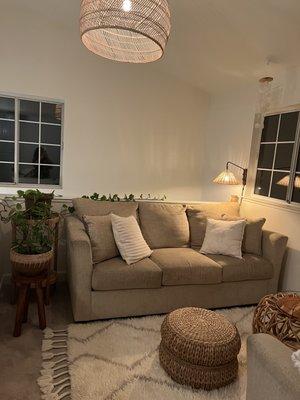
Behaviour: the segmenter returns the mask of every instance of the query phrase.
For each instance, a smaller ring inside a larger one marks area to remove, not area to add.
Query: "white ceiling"
[[[250,82],[267,73],[272,73],[288,66],[300,65],[300,0],[169,0],[172,16],[172,28],[171,35],[164,58],[153,66],[210,92],[225,88],[244,82]],[[24,7],[69,29],[78,28],[78,20],[80,0],[15,0],[0,0],[0,3],[16,7]],[[267,56],[276,62],[267,70],[265,65]]]

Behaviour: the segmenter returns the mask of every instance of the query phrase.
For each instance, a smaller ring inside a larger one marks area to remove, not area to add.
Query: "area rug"
[[[160,327],[165,316],[152,316],[137,318],[120,319],[80,324],[72,324],[64,331],[45,330],[42,348],[43,363],[40,377],[38,383],[42,392],[42,399],[47,400],[153,400],[161,399],[166,400],[244,400],[246,389],[246,340],[252,328],[253,307],[245,307],[219,310],[217,312],[225,316],[236,325],[242,340],[242,346],[238,357],[239,363],[239,371],[238,380],[226,387],[212,391],[194,390],[189,387],[180,385],[171,380],[161,367],[158,358],[158,348],[160,341]]]

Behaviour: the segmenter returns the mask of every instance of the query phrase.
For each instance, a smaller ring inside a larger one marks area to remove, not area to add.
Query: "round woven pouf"
[[[239,334],[235,326],[223,316],[211,311],[199,308],[190,307],[176,310],[166,316],[161,327],[161,341],[159,351],[159,356],[161,365],[171,378],[178,383],[188,385],[194,388],[209,390],[216,389],[226,385],[232,382],[236,379],[238,371],[238,365],[237,356],[241,346],[241,342]]]

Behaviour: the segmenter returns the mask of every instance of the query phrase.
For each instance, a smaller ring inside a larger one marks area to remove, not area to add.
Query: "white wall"
[[[204,160],[202,182],[202,200],[226,200],[232,194],[241,194],[241,186],[227,186],[212,184],[211,181],[220,171],[224,169],[225,163],[229,160],[241,165],[248,166],[257,96],[258,86],[254,80],[252,87],[242,87],[237,91],[223,93],[213,97],[211,101],[211,106],[204,139],[206,156]],[[289,249],[287,261],[283,277],[283,289],[300,291],[300,210],[296,211],[252,201],[246,199],[242,202],[241,213],[245,216],[251,217],[263,216],[267,217],[266,228],[285,234],[289,237]],[[273,86],[272,107],[283,107],[300,103],[300,68],[291,68],[283,71],[275,77]],[[240,171],[232,169],[238,175]]]
[[[1,9],[0,20],[0,50],[1,58],[0,91],[65,100],[65,123],[63,169],[63,191],[57,192],[69,197],[97,191],[103,193],[144,193],[161,194],[166,193],[170,199],[192,199],[200,197],[200,163],[201,133],[207,106],[207,94],[158,71],[155,65],[130,65],[111,62],[89,52],[81,43],[78,30],[78,19],[66,28],[34,13],[34,9],[29,13],[18,1],[16,9],[6,1],[7,6]],[[1,188],[2,193],[8,190]]]

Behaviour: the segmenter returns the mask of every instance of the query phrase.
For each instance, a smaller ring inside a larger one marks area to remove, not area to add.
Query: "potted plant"
[[[53,256],[54,227],[51,218],[51,205],[46,201],[37,201],[39,194],[36,196],[31,192],[32,197],[35,199],[32,203],[30,207],[23,206],[16,197],[6,198],[0,202],[0,214],[1,220],[5,223],[11,223],[13,231],[13,240],[10,255],[11,262],[14,270],[25,275],[37,275],[50,268]],[[21,194],[19,197],[23,197]]]
[[[50,205],[51,206],[52,201],[54,197],[54,190],[50,193],[44,193],[38,190],[39,189],[34,190],[30,189],[25,191],[19,190],[18,191],[18,197],[20,198],[24,198],[25,200],[25,205],[26,209],[30,209],[31,208],[37,203],[45,203]]]

